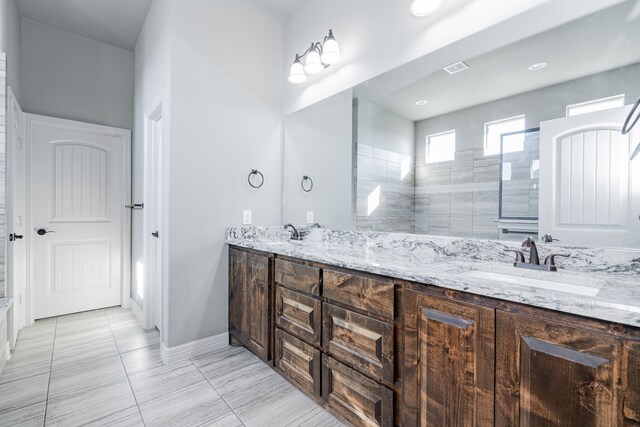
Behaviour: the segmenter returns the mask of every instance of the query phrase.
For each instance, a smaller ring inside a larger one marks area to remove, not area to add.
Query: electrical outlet
[[[314,212],[312,211],[307,211],[307,223],[310,224],[314,223]]]
[[[248,225],[252,224],[252,211],[250,210],[244,210],[243,213],[243,223],[244,225]]]

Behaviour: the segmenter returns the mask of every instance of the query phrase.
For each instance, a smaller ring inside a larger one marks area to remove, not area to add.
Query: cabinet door
[[[625,343],[624,349],[623,366],[622,370],[623,376],[623,385],[625,389],[624,402],[624,412],[625,426],[629,426],[640,425],[640,342],[635,341],[633,342],[629,341]]]
[[[536,318],[497,311],[497,329],[496,426],[574,426],[578,427],[597,426],[622,426],[622,398],[619,385],[621,342],[612,336]]]
[[[323,347],[325,351],[335,358],[380,381],[384,381],[389,385],[393,385],[394,375],[394,334],[393,325],[323,302]]]
[[[312,395],[319,397],[321,392],[320,385],[320,374],[321,356],[320,351],[290,335],[280,329],[276,329],[275,350],[275,365],[286,378],[303,390]]]
[[[245,317],[244,313],[245,301],[246,275],[246,263],[247,253],[230,247],[229,252],[229,332],[230,336],[244,343]]]
[[[393,392],[389,389],[378,383],[371,380],[354,370],[323,354],[322,359],[322,397],[328,406],[354,425],[370,427],[381,426],[393,426]]]
[[[275,323],[279,327],[298,338],[316,347],[320,347],[321,335],[321,301],[277,285],[276,290],[276,304],[275,302],[276,318]]]
[[[270,280],[269,263],[269,258],[265,256],[253,254],[247,254],[247,265],[245,325],[244,341],[247,348],[263,360],[269,360],[269,285]]]
[[[404,396],[403,425],[419,426],[493,426],[494,397],[495,325],[495,311],[489,308],[445,299],[408,290],[405,295],[405,309]]]

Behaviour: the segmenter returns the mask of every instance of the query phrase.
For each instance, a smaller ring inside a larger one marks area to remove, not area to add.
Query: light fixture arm
[[[297,54],[296,53],[294,62],[297,61],[301,62],[300,61],[308,54],[313,50],[317,50],[320,56],[322,56],[323,52],[323,44],[320,42],[314,42],[316,43],[311,43],[310,47],[305,50],[302,54]],[[322,63],[325,69],[329,67],[329,65]],[[327,40],[329,36],[325,36],[325,41]],[[330,34],[331,36],[331,32],[330,30]]]

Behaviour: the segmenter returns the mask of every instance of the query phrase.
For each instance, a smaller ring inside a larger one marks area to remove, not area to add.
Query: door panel
[[[276,301],[275,305],[276,313],[276,325],[293,335],[301,339],[314,346],[319,347],[321,342],[321,302],[318,300],[282,287],[277,285],[276,290]]]
[[[335,358],[378,380],[385,381],[388,385],[393,385],[394,379],[394,356],[393,352],[394,334],[393,325],[328,304],[323,302],[323,349]]]
[[[590,331],[509,313],[498,311],[497,315],[496,426],[603,426],[622,425],[622,397],[618,386],[622,345],[615,337]]]
[[[269,360],[269,267],[269,257],[253,254],[247,254],[248,265],[247,278],[246,322],[245,345],[255,354],[263,360]]]
[[[125,163],[129,151],[128,132],[81,123],[29,115],[27,130],[31,156],[29,189],[31,219],[31,269],[33,288],[33,317],[37,319],[110,306],[120,305],[123,279],[123,258],[129,238],[122,235],[126,225],[124,221],[125,190],[128,186]],[[36,232],[42,228],[48,233],[41,235]]]
[[[276,328],[275,351],[275,365],[283,374],[286,378],[311,395],[320,396],[320,368],[321,364],[320,351],[288,334],[280,329]]]
[[[371,427],[380,426],[392,426],[394,418],[393,413],[393,391],[371,380],[354,370],[325,355],[322,355],[322,396],[324,401],[334,410],[354,425]]]
[[[640,243],[640,222],[638,216],[640,205],[640,186],[636,183],[639,172],[638,162],[629,161],[632,148],[630,140],[636,141],[640,135],[637,130],[624,137],[620,131],[630,107],[622,107],[553,120],[541,123],[539,234],[549,233],[562,241],[569,241],[577,245],[588,245],[626,247],[637,247]]]
[[[244,343],[245,317],[246,267],[247,253],[230,247],[229,252],[229,332],[231,336],[243,343]]]
[[[435,426],[493,426],[494,390],[494,309],[441,298],[417,292],[407,291],[405,299],[406,304],[405,329],[404,394],[405,413],[403,420],[405,425]]]

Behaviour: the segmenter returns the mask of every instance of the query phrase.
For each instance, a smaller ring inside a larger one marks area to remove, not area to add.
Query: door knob
[[[9,239],[12,242],[16,240],[20,240],[23,239],[23,235],[13,234],[14,233],[10,234]]]
[[[40,236],[43,236],[49,233],[55,233],[55,231],[46,229],[44,228],[38,228],[40,229],[36,229],[36,233]]]
[[[159,238],[159,231],[154,231],[156,232],[152,232],[151,235],[157,238]]]

